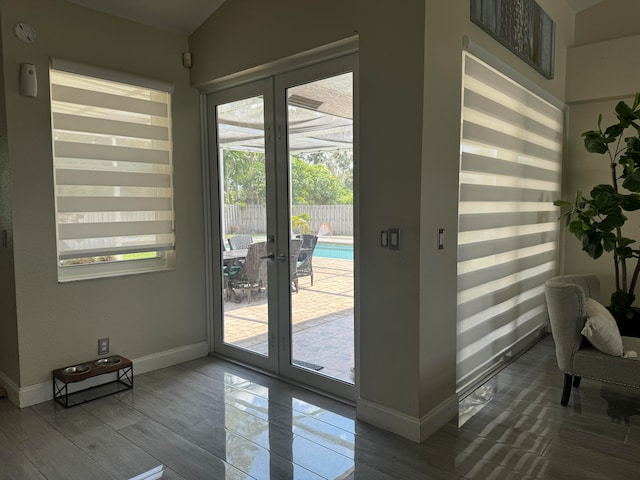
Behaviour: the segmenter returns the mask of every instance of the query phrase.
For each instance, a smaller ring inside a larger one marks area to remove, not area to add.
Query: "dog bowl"
[[[82,374],[88,372],[91,368],[90,366],[84,365],[78,365],[76,366],[72,366],[68,367],[63,370],[62,371],[63,374],[68,375],[75,375]]]
[[[103,358],[99,359],[94,362],[94,365],[98,367],[105,366],[109,366],[118,364],[121,362],[121,358],[117,357],[106,357],[108,358]]]

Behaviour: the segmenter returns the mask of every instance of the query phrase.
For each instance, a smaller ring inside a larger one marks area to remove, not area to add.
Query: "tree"
[[[223,154],[224,176],[224,202],[227,204],[238,204],[242,206],[249,205],[262,205],[266,204],[265,187],[266,182],[264,153],[259,152],[254,152],[230,150],[225,150]]]
[[[349,155],[332,152],[320,152],[316,155],[311,157],[307,154],[304,158],[291,157],[291,176],[293,203],[300,205],[318,205],[351,204],[353,200],[351,159]],[[224,180],[224,200],[225,204],[252,205],[264,205],[266,200],[265,191],[266,178],[265,173],[265,161],[264,154],[260,152],[225,150],[223,154]]]
[[[334,150],[332,151],[323,151],[308,153],[303,153],[299,155],[300,158],[313,165],[323,165],[346,187],[351,190],[353,189],[353,150]]]
[[[292,157],[291,164],[292,202],[298,205],[317,205],[348,204],[352,203],[353,197],[353,193],[323,164],[310,164],[300,158]]]

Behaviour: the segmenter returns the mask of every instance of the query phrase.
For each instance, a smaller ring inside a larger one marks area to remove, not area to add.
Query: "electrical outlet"
[[[105,355],[109,353],[109,337],[105,338],[98,339],[98,355]]]

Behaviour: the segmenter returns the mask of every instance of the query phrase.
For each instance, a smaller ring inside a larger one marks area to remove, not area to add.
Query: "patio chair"
[[[227,282],[227,287],[226,298],[240,302],[246,296],[249,304],[254,294],[258,293],[265,294],[267,289],[267,265],[266,261],[267,247],[266,242],[256,242],[248,245],[247,255],[244,264],[236,273],[229,276]]]
[[[228,239],[229,245],[232,250],[236,250],[247,249],[248,247],[253,241],[252,235],[248,234],[244,234],[238,235],[233,236]]]
[[[292,287],[292,292],[298,292],[297,275],[297,264],[303,243],[303,239],[295,238],[290,241],[289,253],[290,263],[290,283]]]
[[[317,243],[318,237],[317,235],[303,234],[296,237],[302,239],[302,246],[296,264],[296,274],[294,278],[295,288],[296,292],[298,289],[298,278],[306,276],[310,276],[311,286],[313,286],[314,275],[313,272],[313,263],[312,263],[314,251]]]

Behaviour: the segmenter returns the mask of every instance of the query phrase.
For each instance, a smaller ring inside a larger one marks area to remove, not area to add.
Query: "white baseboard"
[[[454,394],[420,418],[412,417],[396,410],[359,398],[356,405],[357,418],[373,425],[401,436],[417,443],[421,443],[451,420],[458,415],[458,396]]]
[[[136,375],[171,366],[193,360],[208,355],[209,351],[207,342],[203,341],[198,343],[161,352],[138,358],[133,360],[134,370]]]
[[[435,433],[450,421],[458,416],[459,412],[459,398],[457,394],[453,394],[423,416],[420,421],[420,443]]]
[[[159,369],[164,368],[199,358],[207,355],[209,350],[207,342],[203,341],[198,343],[160,352],[132,360],[134,371],[134,375],[138,375]],[[53,393],[51,380],[37,384],[31,385],[18,389],[13,382],[14,398],[12,400],[11,385],[7,388],[10,400],[15,404],[22,408],[44,402],[53,399]],[[116,378],[114,373],[111,379],[110,375],[106,375],[89,379],[83,382],[81,386],[74,386],[75,390],[101,384]],[[3,376],[0,372],[0,384],[3,380]],[[70,384],[69,393],[74,391]]]
[[[19,387],[6,375],[2,372],[0,372],[0,384],[7,392],[8,398],[13,404],[18,405],[19,403]]]

